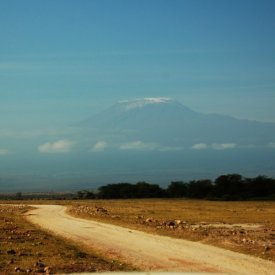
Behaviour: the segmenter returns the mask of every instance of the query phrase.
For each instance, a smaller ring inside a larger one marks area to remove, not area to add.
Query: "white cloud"
[[[65,153],[70,152],[74,144],[71,141],[67,140],[59,140],[51,143],[50,142],[43,144],[39,146],[38,145],[38,150],[42,153]]]
[[[275,142],[270,142],[268,145],[268,147],[273,148],[275,148]]]
[[[0,147],[0,156],[3,156],[9,154],[9,150],[5,149],[1,149]]]
[[[233,149],[237,146],[236,145],[235,143],[224,143],[220,144],[214,143],[213,145],[212,143],[212,148],[215,150],[220,150]]]
[[[105,150],[108,146],[108,144],[104,141],[100,141],[96,143],[90,151],[93,152],[101,152]]]
[[[203,150],[208,148],[208,145],[204,143],[197,143],[199,144],[194,144],[192,147],[192,149],[199,150]]]
[[[125,143],[120,146],[120,149],[123,150],[154,150],[157,146],[156,144],[152,143],[145,143],[141,141],[135,141],[133,142]]]

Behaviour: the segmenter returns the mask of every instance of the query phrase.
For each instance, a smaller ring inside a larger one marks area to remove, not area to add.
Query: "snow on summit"
[[[143,100],[144,102],[153,103],[167,103],[168,101],[172,101],[171,100],[170,98],[144,98]]]
[[[145,105],[152,104],[168,103],[172,101],[173,100],[169,98],[159,97],[157,98],[148,98],[138,99],[130,101],[122,101],[119,103],[125,104],[126,111],[127,110],[128,110],[136,108],[141,108],[145,106]]]

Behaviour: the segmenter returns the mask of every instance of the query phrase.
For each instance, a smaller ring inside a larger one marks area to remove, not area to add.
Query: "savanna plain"
[[[33,274],[42,273],[59,273],[109,271],[133,271],[137,268],[98,252],[63,238],[53,236],[25,219],[30,206],[36,204],[61,204],[67,206],[67,212],[73,216],[121,226],[146,232],[199,242],[258,257],[275,262],[275,202],[269,201],[251,201],[241,202],[171,199],[136,199],[134,200],[99,200],[29,201],[8,201],[3,201],[0,207],[0,238],[1,242],[0,253],[0,274],[10,274],[20,272]]]

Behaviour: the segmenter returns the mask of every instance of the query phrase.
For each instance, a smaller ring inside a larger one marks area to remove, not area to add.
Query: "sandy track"
[[[70,239],[76,242],[93,248],[108,255],[132,264],[144,270],[173,271],[196,272],[210,272],[232,274],[275,274],[275,263],[267,261],[261,259],[195,242],[182,240],[150,234],[134,230],[108,224],[76,218],[69,215],[65,212],[66,208],[64,206],[52,205],[36,205],[37,209],[30,211],[27,217],[31,222],[37,224],[53,233]]]

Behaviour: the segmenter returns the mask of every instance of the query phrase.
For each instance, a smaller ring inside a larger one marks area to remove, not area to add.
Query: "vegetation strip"
[[[167,188],[163,188],[158,185],[145,182],[139,182],[135,184],[127,183],[120,183],[110,184],[99,187],[96,191],[88,190],[81,190],[76,193],[49,193],[45,192],[35,193],[30,192],[26,193],[18,192],[14,194],[0,193],[0,199],[14,199],[18,200],[39,199],[120,199],[143,198],[183,198],[202,199],[227,201],[244,200],[275,200],[275,179],[264,176],[258,176],[254,178],[246,178],[238,174],[228,174],[219,176],[213,181],[208,179],[192,180],[188,182],[180,181],[174,181],[170,183]]]

